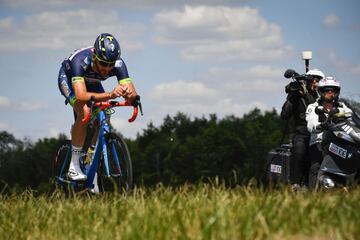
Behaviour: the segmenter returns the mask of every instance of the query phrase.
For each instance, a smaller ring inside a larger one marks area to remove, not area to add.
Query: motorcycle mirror
[[[291,69],[287,69],[284,74],[284,77],[287,78],[291,78],[298,75],[299,74],[295,73],[297,72]]]

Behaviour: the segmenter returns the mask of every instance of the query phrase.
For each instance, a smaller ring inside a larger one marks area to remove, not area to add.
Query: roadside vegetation
[[[212,184],[183,185],[175,188],[165,187],[161,185],[151,188],[138,188],[126,195],[110,194],[98,196],[87,194],[65,196],[62,192],[56,191],[50,195],[41,195],[35,196],[33,192],[27,191],[20,194],[0,195],[0,239],[7,239],[187,239],[358,239],[360,232],[360,189],[354,189],[347,192],[340,190],[331,192],[307,193],[291,193],[286,188],[267,190],[253,186],[230,188],[226,188],[224,184],[210,183]]]

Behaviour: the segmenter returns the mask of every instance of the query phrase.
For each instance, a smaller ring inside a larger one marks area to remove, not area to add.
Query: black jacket
[[[310,104],[315,102],[317,97],[317,93],[315,92],[307,93],[303,95],[302,95],[298,92],[290,92],[287,97],[287,99],[284,104],[282,108],[281,114],[281,118],[285,120],[289,120],[292,117],[294,117],[295,127],[295,133],[298,133],[306,135],[310,135],[310,134],[307,129],[306,112],[307,106]]]

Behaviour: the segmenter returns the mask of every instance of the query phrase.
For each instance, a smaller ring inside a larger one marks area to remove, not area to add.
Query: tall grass
[[[31,192],[8,196],[0,196],[0,239],[359,239],[360,233],[360,189],[355,189],[348,192],[341,191],[313,193],[291,193],[285,189],[269,191],[257,188],[243,187],[228,189],[220,185],[199,184],[195,186],[191,185],[186,185],[176,188],[167,188],[160,185],[154,189],[138,188],[126,195],[112,194],[96,196],[84,194],[67,197],[58,191],[49,196],[44,195],[36,196]]]

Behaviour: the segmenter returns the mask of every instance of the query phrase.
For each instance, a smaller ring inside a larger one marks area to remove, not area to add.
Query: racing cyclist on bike
[[[82,120],[86,114],[91,110],[87,104],[92,97],[97,101],[106,101],[120,97],[124,97],[128,102],[132,103],[137,95],[136,91],[131,79],[128,74],[127,68],[122,58],[120,57],[121,53],[120,45],[113,35],[106,33],[102,33],[96,39],[94,46],[78,49],[62,62],[58,77],[58,83],[61,94],[66,98],[66,103],[70,103],[75,113],[75,121],[72,127],[71,135],[72,151],[71,161],[68,172],[68,177],[73,180],[86,180],[87,176],[81,170],[79,161],[84,143],[86,135],[87,124],[83,124]],[[116,76],[119,84],[110,92],[105,92],[101,82],[112,76]],[[93,136],[92,146],[95,146],[97,136]],[[97,185],[95,177],[94,182]]]

